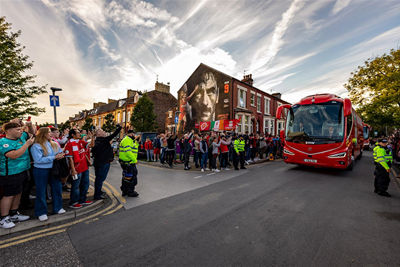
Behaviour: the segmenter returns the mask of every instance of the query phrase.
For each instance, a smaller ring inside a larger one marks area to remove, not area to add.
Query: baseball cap
[[[379,142],[386,143],[389,141],[385,138],[381,138],[380,140],[379,138]]]

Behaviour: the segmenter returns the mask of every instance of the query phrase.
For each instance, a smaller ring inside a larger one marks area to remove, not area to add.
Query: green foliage
[[[110,113],[105,116],[105,121],[102,127],[102,128],[105,132],[109,132],[109,133],[113,132],[116,128],[117,127],[115,122],[114,120],[114,116]]]
[[[88,131],[92,129],[94,127],[92,123],[93,123],[93,119],[88,117],[85,119],[85,123],[82,127],[82,129]]]
[[[23,54],[22,52],[25,47],[18,43],[17,38],[21,35],[21,30],[15,33],[11,32],[11,24],[6,22],[5,17],[0,17],[0,103],[0,124],[8,121],[14,118],[21,117],[27,115],[37,115],[45,111],[45,109],[36,107],[36,103],[31,100],[36,96],[45,93],[45,86],[38,86],[34,85],[36,76],[32,75],[27,75],[26,72],[32,68],[33,62],[29,62],[29,57]]]
[[[365,61],[364,66],[359,66],[356,72],[351,74],[352,76],[344,86],[348,91],[353,104],[357,107],[357,111],[366,123],[370,124],[373,128],[381,131],[387,127],[400,127],[400,49],[396,50],[392,49],[389,55],[385,54],[379,57]]]
[[[156,116],[154,112],[154,105],[150,98],[148,97],[146,93],[139,99],[139,100],[135,107],[133,111],[133,113],[130,119],[132,125],[135,131],[140,132],[148,132],[155,131],[157,128],[156,120]]]

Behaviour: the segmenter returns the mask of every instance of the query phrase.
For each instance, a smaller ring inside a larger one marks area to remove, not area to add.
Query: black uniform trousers
[[[135,190],[135,186],[137,185],[137,176],[138,172],[136,166],[136,164],[127,164],[123,162],[120,162],[123,171],[122,174],[122,182],[121,187],[120,187],[123,194],[124,195],[128,195],[134,194]]]
[[[241,151],[240,150],[239,155],[235,152],[233,154],[233,160],[234,168],[237,169],[238,169],[238,164],[240,160],[240,164],[241,168],[244,168],[245,158],[245,151]]]
[[[190,152],[185,152],[184,155],[184,168],[189,168],[189,162],[190,156]]]
[[[375,163],[375,172],[374,170],[375,179],[374,183],[375,189],[377,192],[386,192],[388,188],[390,181],[390,179],[389,174],[381,164],[377,163]]]

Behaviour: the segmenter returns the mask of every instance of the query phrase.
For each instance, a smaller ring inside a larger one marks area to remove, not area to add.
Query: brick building
[[[93,103],[93,108],[90,110],[85,110],[80,112],[73,117],[70,117],[69,120],[72,124],[81,127],[83,126],[87,117],[92,118],[93,120],[93,125],[97,127],[102,127],[105,122],[105,117],[109,114],[113,114],[115,123],[121,123],[126,129],[130,129],[130,118],[139,99],[144,94],[140,91],[128,89],[126,98],[116,100],[112,99],[108,99],[108,103],[101,102]],[[161,132],[165,131],[165,113],[170,109],[177,106],[177,100],[170,92],[170,85],[157,82],[155,84],[155,90],[146,93],[154,104],[154,110],[158,127],[158,131]]]
[[[263,132],[275,135],[284,127],[284,120],[276,120],[276,110],[278,106],[289,103],[281,99],[281,94],[269,94],[253,86],[253,80],[251,74],[244,76],[242,80],[237,79],[201,63],[185,83],[178,91],[178,98],[180,115],[178,128],[179,132],[188,131],[195,128],[195,124],[204,121],[209,121],[241,119],[235,130],[239,133],[244,133],[247,131],[250,133]]]

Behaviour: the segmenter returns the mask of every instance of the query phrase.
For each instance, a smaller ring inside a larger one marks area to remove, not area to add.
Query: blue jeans
[[[160,162],[163,163],[165,162],[165,157],[166,153],[165,152],[166,148],[164,147],[161,148]]]
[[[151,161],[149,160],[153,161],[153,150],[146,150],[147,157],[147,161]]]
[[[204,169],[208,166],[207,165],[208,153],[202,153],[201,156],[201,168]]]
[[[35,212],[35,216],[47,215],[48,212],[46,198],[47,184],[50,183],[51,188],[51,192],[53,204],[53,213],[57,213],[62,207],[63,202],[62,201],[62,185],[60,180],[51,176],[50,173],[50,168],[47,169],[43,168],[38,168],[34,167],[33,174],[36,186]]]
[[[94,197],[95,199],[99,199],[101,197],[102,193],[102,189],[103,183],[105,180],[108,174],[110,167],[110,163],[106,163],[106,164],[99,165],[94,167],[95,169],[95,186],[94,184],[95,190]]]
[[[70,204],[72,205],[78,203],[82,203],[86,201],[86,196],[88,191],[89,185],[89,170],[87,170],[83,172],[78,174],[78,179],[74,180],[72,180],[71,185]]]

